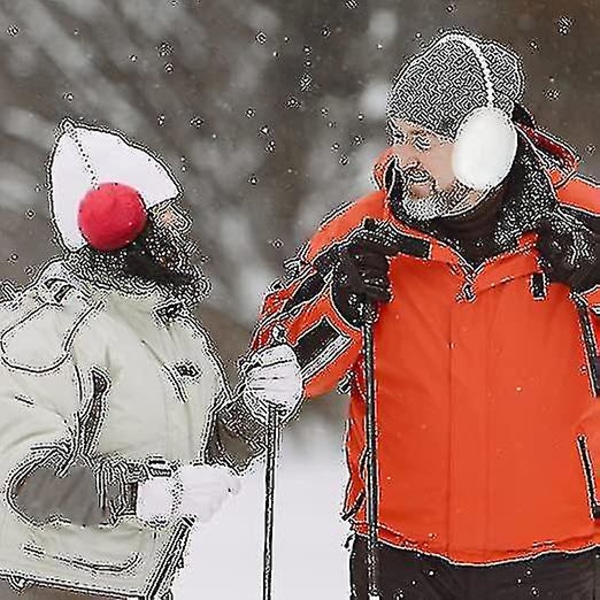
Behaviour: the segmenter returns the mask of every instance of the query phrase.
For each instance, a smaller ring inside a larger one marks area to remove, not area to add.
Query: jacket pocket
[[[579,435],[577,439],[578,448],[582,462],[583,470],[586,483],[589,506],[593,519],[600,519],[600,504],[597,497],[597,492],[595,484],[594,472],[592,460],[587,445],[587,441],[585,435]]]
[[[134,521],[124,520],[116,527],[101,526],[93,527],[82,527],[64,522],[43,526],[36,543],[26,542],[23,547],[23,552],[32,557],[40,558],[48,563],[63,564],[68,572],[79,571],[117,575],[129,574],[135,575],[147,559],[146,555],[153,547],[153,534],[151,530],[145,530]]]
[[[49,559],[67,565],[72,568],[84,569],[96,573],[119,574],[131,571],[136,566],[141,562],[141,556],[137,553],[133,553],[126,559],[120,562],[115,562],[95,560],[90,560],[80,555],[69,555],[53,554],[48,552],[43,548],[27,541],[22,547],[23,552],[27,555],[37,558],[44,559]]]

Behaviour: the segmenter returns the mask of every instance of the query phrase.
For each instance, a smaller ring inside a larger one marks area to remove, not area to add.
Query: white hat
[[[78,215],[81,202],[90,191],[105,183],[114,183],[128,186],[138,192],[146,209],[167,200],[175,198],[181,194],[180,186],[166,166],[144,148],[136,145],[118,132],[74,123],[71,119],[65,117],[60,124],[60,133],[49,161],[49,197],[51,214],[64,243],[70,250],[75,250],[87,244],[78,224]]]

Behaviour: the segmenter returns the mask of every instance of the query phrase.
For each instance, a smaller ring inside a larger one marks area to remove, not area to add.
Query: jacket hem
[[[454,565],[461,566],[474,566],[478,567],[499,565],[537,558],[543,555],[556,554],[576,554],[588,551],[598,547],[600,540],[598,536],[593,534],[582,538],[571,538],[554,542],[551,547],[547,544],[519,549],[495,549],[473,550],[441,548],[430,541],[418,541],[406,537],[381,526],[378,532],[378,542],[400,549],[407,550],[443,559]],[[365,537],[368,533],[367,523],[352,523],[352,530],[358,535]]]

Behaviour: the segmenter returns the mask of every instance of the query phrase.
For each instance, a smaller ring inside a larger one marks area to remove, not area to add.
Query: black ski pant
[[[567,600],[600,600],[600,592],[597,597],[594,592],[596,572],[600,565],[597,551],[593,550],[571,554],[561,553],[546,554],[536,558],[490,566],[458,566],[440,558],[381,544],[379,548],[380,598],[384,600],[532,600],[540,599]],[[355,536],[350,562],[351,600],[368,600],[366,538]]]

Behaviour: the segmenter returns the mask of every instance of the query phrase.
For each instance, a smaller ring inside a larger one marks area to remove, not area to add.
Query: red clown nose
[[[123,248],[136,239],[147,223],[147,212],[141,196],[136,190],[126,185],[117,183],[102,183],[99,187],[88,192],[80,204],[78,215],[78,226],[83,236],[91,247],[101,251],[110,251]]]

